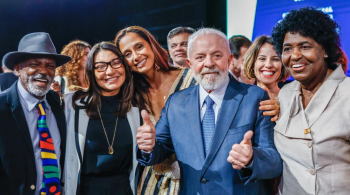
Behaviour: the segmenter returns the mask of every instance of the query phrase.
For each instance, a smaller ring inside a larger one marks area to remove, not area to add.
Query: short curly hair
[[[272,37],[277,54],[280,55],[282,54],[283,44],[285,36],[288,32],[301,34],[302,36],[311,38],[321,45],[325,51],[328,56],[325,60],[328,68],[333,70],[337,67],[336,63],[341,55],[341,47],[340,40],[338,32],[340,29],[339,25],[326,14],[321,11],[311,7],[306,7],[294,10],[291,10],[283,20],[276,24],[272,32]]]

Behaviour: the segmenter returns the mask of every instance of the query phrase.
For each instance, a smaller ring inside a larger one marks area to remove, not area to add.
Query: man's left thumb
[[[242,145],[243,144],[247,144],[252,145],[251,138],[252,138],[254,133],[252,132],[254,131],[251,130],[247,131],[244,135],[244,137],[240,144]]]

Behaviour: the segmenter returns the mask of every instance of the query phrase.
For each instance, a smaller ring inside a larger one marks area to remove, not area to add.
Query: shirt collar
[[[237,81],[242,82],[242,78],[240,76],[238,77],[229,70],[229,72],[231,75],[232,76],[237,80]]]
[[[38,99],[32,95],[27,91],[25,90],[20,81],[17,82],[17,86],[19,93],[19,95],[21,100],[24,104],[28,112],[31,112],[35,107],[38,103],[44,101],[45,103],[45,108],[50,110],[51,109],[49,103],[48,105],[46,98],[46,94],[42,99]]]
[[[204,102],[204,101],[208,94],[211,97],[215,104],[219,107],[221,107],[222,102],[226,91],[226,89],[230,81],[228,74],[224,81],[222,85],[216,89],[215,89],[209,94],[200,84],[199,89],[200,103],[202,109]]]

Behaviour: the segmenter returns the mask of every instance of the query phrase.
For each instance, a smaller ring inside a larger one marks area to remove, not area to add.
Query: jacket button
[[[307,143],[307,147],[310,148],[312,147],[312,142],[310,141],[308,142]]]
[[[35,185],[31,185],[30,188],[32,190],[36,189],[35,188]]]
[[[72,178],[71,177],[71,174],[69,172],[68,174],[68,179]]]
[[[203,182],[203,184],[207,183],[207,181],[204,177],[201,181],[202,184]]]
[[[317,172],[313,169],[309,170],[309,171],[311,175],[315,175],[316,173]]]

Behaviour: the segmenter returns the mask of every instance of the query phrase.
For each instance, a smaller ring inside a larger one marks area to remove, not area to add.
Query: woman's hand
[[[264,86],[260,87],[265,90],[268,94],[270,98],[270,100],[261,101],[260,104],[259,110],[266,111],[262,113],[264,114],[262,115],[267,116],[273,116],[273,118],[271,118],[271,121],[274,122],[279,118],[280,107],[277,98],[278,100],[278,94],[273,94]]]
[[[271,121],[274,122],[279,118],[280,107],[278,103],[278,100],[274,99],[270,99],[270,100],[261,101],[260,103],[259,110],[266,111],[262,113],[264,114],[262,115],[267,116],[273,116],[273,118],[271,118]]]

